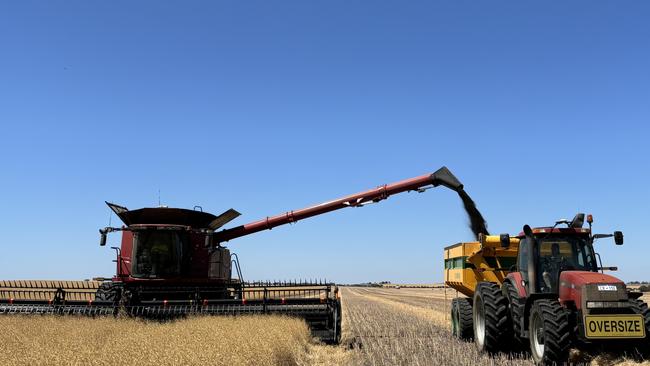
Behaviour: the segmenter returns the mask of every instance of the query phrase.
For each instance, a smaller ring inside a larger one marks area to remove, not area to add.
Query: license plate
[[[643,315],[585,315],[585,333],[587,338],[645,338],[645,327]]]
[[[601,291],[617,291],[617,287],[614,285],[598,285],[598,290]]]

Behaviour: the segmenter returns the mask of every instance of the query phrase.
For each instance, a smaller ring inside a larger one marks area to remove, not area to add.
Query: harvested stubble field
[[[276,316],[208,317],[161,324],[129,319],[103,319],[35,317],[0,317],[0,354],[3,365],[182,365],[186,364],[235,365],[518,365],[533,365],[527,356],[498,355],[494,357],[478,354],[473,344],[457,341],[451,337],[446,316],[445,294],[442,289],[420,288],[398,289],[378,288],[344,287],[342,291],[343,307],[343,338],[341,346],[325,346],[311,339],[307,326],[300,320]],[[610,355],[595,357],[576,355],[576,360],[594,365],[650,365],[626,360]],[[447,301],[451,300],[453,292],[449,289]]]
[[[451,337],[446,316],[448,305],[455,292],[447,289],[447,303],[445,299],[444,289],[424,288],[393,289],[389,288],[358,288],[350,287],[343,289],[343,306],[345,313],[343,318],[344,340],[353,346],[350,357],[356,364],[374,365],[533,365],[527,355],[501,355],[490,357],[477,353],[473,343],[461,342]],[[650,365],[650,362],[635,362],[611,354],[594,356],[572,352],[573,361],[577,364],[606,365]]]
[[[492,358],[479,354],[471,344],[460,342],[452,338],[446,324],[444,296],[440,298],[434,295],[433,289],[398,289],[362,288],[344,288],[343,297],[345,314],[343,318],[344,340],[353,346],[351,360],[358,364],[375,365],[530,365],[526,359],[510,358],[503,355]]]

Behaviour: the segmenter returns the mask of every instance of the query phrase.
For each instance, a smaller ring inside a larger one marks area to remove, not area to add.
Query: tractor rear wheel
[[[476,287],[473,304],[474,339],[478,350],[482,352],[495,353],[500,351],[507,350],[512,337],[512,330],[508,312],[508,303],[499,286],[495,283],[481,282]]]
[[[457,338],[464,341],[471,341],[473,338],[473,330],[472,307],[469,298],[455,298],[452,300],[451,311],[451,318],[452,334]]]
[[[562,364],[567,361],[569,352],[571,332],[568,317],[566,311],[557,300],[547,299],[541,299],[534,302],[529,319],[529,335],[531,352],[534,362],[538,365]]]

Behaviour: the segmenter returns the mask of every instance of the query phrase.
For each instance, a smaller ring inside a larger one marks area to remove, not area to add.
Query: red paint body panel
[[[133,232],[129,231],[122,231],[121,254],[121,258],[118,258],[118,262],[117,265],[118,269],[117,276],[121,278],[127,277],[131,271],[131,262],[133,239]]]
[[[515,286],[517,290],[520,297],[526,297],[527,295],[525,288],[522,284],[523,278],[522,274],[519,272],[512,272],[507,275],[507,278],[510,278],[512,282]]]
[[[591,284],[617,284],[624,285],[624,282],[613,276],[597,272],[581,271],[565,271],[560,274],[559,299],[562,304],[569,302],[574,302],[577,308],[581,310],[582,304],[582,289],[584,285]]]
[[[208,272],[209,264],[209,254],[208,249],[204,245],[205,236],[203,234],[195,233],[194,232],[189,234],[190,240],[190,244],[192,247],[192,253],[190,275],[191,278],[205,278]]]

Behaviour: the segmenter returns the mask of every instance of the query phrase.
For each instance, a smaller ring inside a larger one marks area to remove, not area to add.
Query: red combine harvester
[[[223,245],[230,240],[346,207],[359,207],[385,199],[392,195],[409,191],[422,192],[429,188],[442,185],[459,193],[465,202],[467,197],[462,185],[445,166],[434,173],[402,181],[298,210],[289,212],[225,230],[216,231],[241,214],[231,209],[217,216],[202,211],[163,207],[132,210],[110,203],[106,203],[125,224],[121,227],[107,227],[100,230],[100,245],[105,246],[108,233],[122,231],[121,247],[116,248],[117,274],[109,281],[0,281],[0,314],[74,314],[95,316],[123,314],[147,318],[166,319],[189,315],[283,314],[305,318],[313,334],[326,342],[335,343],[340,340],[341,305],[337,287],[331,283],[280,283],[260,282],[250,283],[243,280],[238,258]]]

